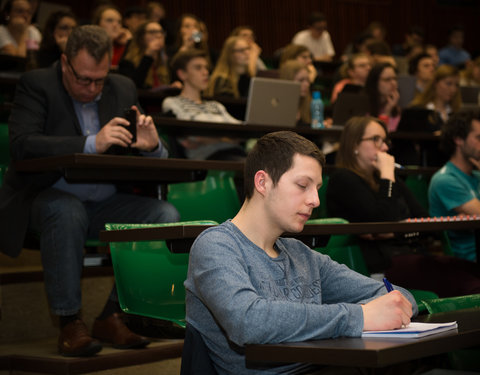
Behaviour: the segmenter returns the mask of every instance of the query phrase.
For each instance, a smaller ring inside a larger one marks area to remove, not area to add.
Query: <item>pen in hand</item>
[[[385,287],[388,293],[389,292],[390,292],[394,290],[393,286],[392,285],[388,280],[387,278],[383,278],[383,280]]]

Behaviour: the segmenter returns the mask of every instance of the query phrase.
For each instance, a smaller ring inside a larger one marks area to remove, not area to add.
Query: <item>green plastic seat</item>
[[[429,313],[438,313],[442,312],[473,308],[480,308],[480,294],[469,295],[443,298],[427,299],[423,301]],[[456,370],[467,371],[480,371],[480,346],[475,346],[477,347],[453,351],[449,353],[449,358],[451,367]]]
[[[328,218],[326,193],[329,180],[329,176],[324,174],[323,174],[322,178],[323,182],[321,187],[318,191],[318,193],[320,201],[320,206],[315,208],[313,211],[311,216],[312,220],[318,219],[322,219]]]
[[[431,291],[412,289],[408,289],[409,291],[413,296],[414,297],[417,304],[419,313],[428,312],[427,307],[424,302],[425,301],[423,300],[439,298],[437,294]]]
[[[170,184],[168,190],[167,200],[175,206],[179,212],[182,221],[203,220],[212,220],[221,223],[228,219],[233,218],[240,208],[240,203],[233,177],[235,172],[229,171],[209,171],[205,179],[200,181],[185,183]]]
[[[124,312],[159,319],[171,321],[185,328],[185,289],[183,284],[187,275],[189,253],[173,254],[167,247],[165,241],[136,241],[134,242],[110,242],[110,248],[120,306]],[[152,224],[113,224],[108,222],[105,226],[106,230],[112,230],[189,225],[215,225],[219,223],[212,221],[194,221],[187,222]]]
[[[428,192],[429,178],[421,174],[414,174],[406,176],[405,183],[409,189],[413,194],[419,203],[428,211],[429,205],[428,196]]]
[[[326,246],[324,247],[315,248],[315,250],[327,255],[338,263],[344,264],[353,270],[366,276],[370,276],[360,248],[354,235],[332,235],[329,240]],[[314,224],[348,224],[347,220],[340,218],[325,218],[310,220],[305,225]]]
[[[443,298],[425,299],[424,302],[428,309],[429,313],[436,313],[449,311],[453,311],[462,309],[475,308],[480,308],[480,294],[469,295]]]

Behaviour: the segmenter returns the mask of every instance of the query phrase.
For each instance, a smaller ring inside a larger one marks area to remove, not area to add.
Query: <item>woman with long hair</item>
[[[463,86],[480,86],[480,57],[476,57],[470,64],[469,63],[465,70],[461,72],[461,76],[460,85]]]
[[[37,56],[37,67],[48,67],[58,60],[65,49],[66,43],[71,32],[77,25],[76,17],[72,12],[60,10],[50,14],[46,22],[43,32],[43,38]]]
[[[113,5],[102,5],[95,9],[92,20],[92,24],[97,25],[105,29],[112,41],[113,45],[113,51],[111,64],[112,68],[116,68],[125,50],[127,44],[132,37],[132,35],[130,31],[122,26],[122,16],[119,10]]]
[[[400,108],[398,104],[400,96],[398,90],[397,74],[394,66],[387,62],[374,65],[370,71],[365,84],[365,91],[369,98],[369,115],[380,118],[386,124],[389,131],[395,131],[398,126],[400,118]]]
[[[371,222],[398,221],[413,217],[424,217],[429,215],[418,202],[403,182],[395,173],[395,158],[389,154],[389,143],[387,127],[381,120],[371,117],[353,117],[346,124],[342,132],[336,163],[337,170],[330,176],[327,191],[327,209],[330,216],[341,217],[351,222]],[[392,282],[410,289],[421,289],[433,291],[442,297],[480,293],[480,272],[475,263],[444,255],[434,255],[429,252],[428,244],[416,237],[389,233],[378,235],[364,235],[359,241],[369,273],[383,273]]]
[[[435,111],[439,116],[440,120],[437,128],[440,129],[441,124],[446,122],[451,114],[459,111],[462,105],[461,96],[459,88],[459,72],[456,67],[449,65],[442,65],[437,68],[434,74],[433,80],[427,85],[424,91],[416,95],[416,96],[411,103],[411,106],[421,107]]]
[[[283,64],[279,71],[279,78],[289,80],[295,81],[300,83],[300,98],[298,106],[297,119],[297,125],[310,125],[311,121],[310,107],[311,101],[310,84],[308,68],[300,62],[295,60],[290,60]]]
[[[139,26],[134,35],[123,57],[119,63],[119,73],[130,77],[135,83],[138,88],[157,88],[171,84],[165,48],[165,34],[160,24],[153,21],[147,21]]]
[[[206,96],[228,96],[236,98],[247,97],[250,83],[249,64],[249,56],[250,48],[248,43],[243,37],[228,37],[224,44],[221,53],[211,77],[209,85],[206,92]]]

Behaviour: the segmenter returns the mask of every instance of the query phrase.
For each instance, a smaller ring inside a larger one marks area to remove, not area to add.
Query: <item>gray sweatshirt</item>
[[[333,261],[329,257],[312,250],[298,240],[290,238],[280,238],[275,242],[278,258],[271,258],[260,248],[253,243],[231,222],[227,222],[204,231],[196,240],[191,248],[186,286],[186,321],[200,332],[209,350],[209,354],[219,374],[258,374],[297,373],[304,365],[271,366],[266,368],[247,368],[243,348],[247,344],[294,342],[343,336],[360,337],[363,329],[363,312],[360,305],[386,293],[384,284],[361,275]],[[417,314],[417,306],[411,294],[402,288],[396,287],[410,300]]]

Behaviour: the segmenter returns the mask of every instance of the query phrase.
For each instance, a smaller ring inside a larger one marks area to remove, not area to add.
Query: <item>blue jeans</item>
[[[86,239],[96,239],[106,222],[123,223],[158,223],[179,221],[179,215],[175,207],[168,202],[151,198],[127,194],[115,194],[102,202],[82,202],[74,195],[52,188],[48,188],[40,193],[35,199],[31,209],[30,231],[40,234],[40,249],[47,295],[53,314],[62,316],[76,314],[81,308],[81,288],[80,283],[83,264],[83,250]],[[114,288],[111,298],[116,293]]]

